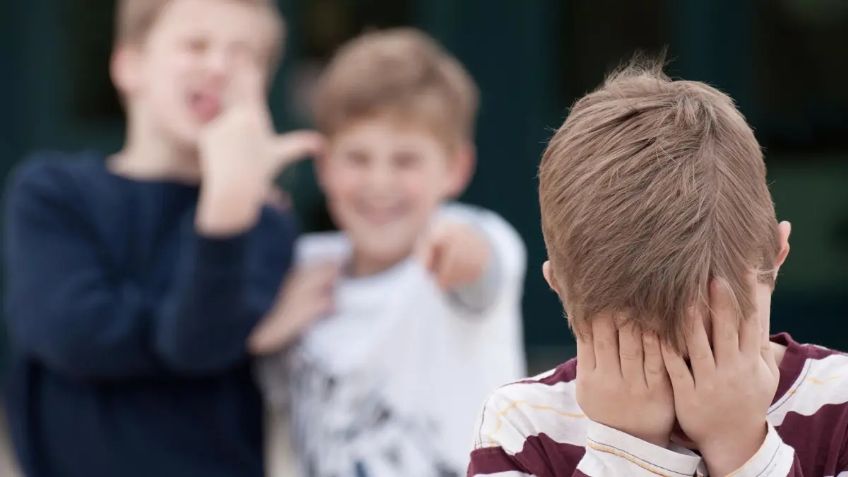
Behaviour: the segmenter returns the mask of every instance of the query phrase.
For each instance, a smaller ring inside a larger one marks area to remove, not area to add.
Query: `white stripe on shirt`
[[[768,420],[773,426],[780,426],[789,412],[793,412],[805,416],[811,416],[824,406],[830,404],[843,404],[848,402],[848,386],[845,386],[845,372],[848,367],[848,356],[840,354],[835,354],[819,359],[807,359],[799,377],[782,399],[775,403],[769,411]]]

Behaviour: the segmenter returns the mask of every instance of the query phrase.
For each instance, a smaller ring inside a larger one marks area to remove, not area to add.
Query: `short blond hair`
[[[116,8],[115,27],[115,40],[117,44],[135,44],[142,43],[156,23],[162,11],[172,0],[119,0]],[[282,53],[282,43],[285,31],[285,22],[274,0],[232,0],[261,8],[266,11],[274,29],[274,38],[271,47],[271,62],[274,66],[278,63]]]
[[[543,233],[552,269],[574,325],[585,324],[601,312],[620,314],[642,327],[658,332],[663,340],[682,350],[685,316],[693,305],[706,310],[709,281],[716,276],[727,280],[742,316],[750,316],[756,305],[747,278],[751,268],[757,269],[759,281],[773,284],[773,270],[779,249],[777,225],[760,145],[730,97],[701,82],[671,80],[662,72],[662,62],[635,61],[609,76],[600,88],[577,101],[544,152],[539,171],[539,191]]]
[[[471,77],[458,61],[429,36],[413,28],[398,28],[366,33],[349,42],[338,51],[320,78],[314,102],[315,118],[318,128],[327,134],[332,135],[356,120],[384,113],[392,114],[398,119],[425,125],[451,143],[470,141],[474,133],[474,123],[478,105],[478,90]]]

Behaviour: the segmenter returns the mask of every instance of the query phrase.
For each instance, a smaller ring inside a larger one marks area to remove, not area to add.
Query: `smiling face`
[[[233,75],[234,68],[250,66],[268,69],[279,37],[274,25],[259,5],[233,0],[172,0],[160,12],[155,23],[144,39],[137,43],[118,44],[113,62],[113,78],[126,102],[131,120],[142,123],[167,139],[183,146],[194,147],[200,129],[219,114],[225,106],[227,90]]]
[[[418,238],[427,227],[432,216],[443,200],[460,192],[468,179],[471,159],[467,151],[454,151],[426,129],[412,124],[395,121],[388,114],[357,120],[333,136],[326,156],[319,161],[319,178],[327,199],[330,212],[339,228],[346,232],[354,246],[354,267],[364,273],[376,271],[386,268],[410,255]]]

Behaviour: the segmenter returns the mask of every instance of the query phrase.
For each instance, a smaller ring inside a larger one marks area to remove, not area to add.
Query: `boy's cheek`
[[[352,167],[346,166],[343,160],[332,156],[325,156],[319,160],[316,169],[316,177],[324,193],[328,198],[336,200],[342,200],[347,197],[348,198],[356,192],[359,181],[359,171]]]

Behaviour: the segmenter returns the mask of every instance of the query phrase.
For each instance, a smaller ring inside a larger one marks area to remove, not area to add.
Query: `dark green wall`
[[[281,0],[281,5],[290,25],[287,60],[272,93],[272,107],[277,123],[285,128],[305,125],[289,108],[290,76],[311,49],[304,19],[315,2],[340,2],[355,10],[361,23],[391,24],[408,23],[430,31],[466,64],[483,92],[477,137],[479,170],[464,199],[494,209],[511,221],[524,237],[528,248],[528,274],[524,306],[527,341],[537,363],[569,355],[571,340],[557,301],[544,284],[539,270],[545,256],[539,228],[535,178],[537,162],[546,140],[561,122],[574,98],[600,82],[605,72],[639,48],[654,51],[668,45],[672,74],[714,83],[734,96],[765,144],[769,175],[779,215],[794,222],[792,253],[780,279],[774,302],[774,322],[802,338],[848,349],[848,326],[842,321],[848,301],[848,143],[837,138],[848,137],[848,125],[834,119],[817,129],[836,128],[836,142],[825,148],[804,138],[809,125],[847,109],[826,110],[815,105],[796,113],[776,103],[770,89],[784,80],[770,73],[768,65],[774,63],[767,36],[774,22],[762,13],[763,2],[721,0],[629,1],[410,0],[380,14],[380,1],[326,0]],[[5,107],[0,114],[0,171],[5,172],[29,150],[42,147],[116,149],[120,144],[122,125],[105,100],[103,107],[85,108],[78,103],[108,85],[104,47],[109,41],[108,19],[111,15],[109,0],[33,0],[5,3],[0,26],[0,81]],[[287,178],[306,224],[323,225],[320,200],[306,165]],[[845,67],[846,41],[830,67],[796,72],[802,84],[825,84],[827,72]],[[848,106],[843,97],[824,98],[821,104]],[[820,88],[809,87],[809,96],[820,94]]]

